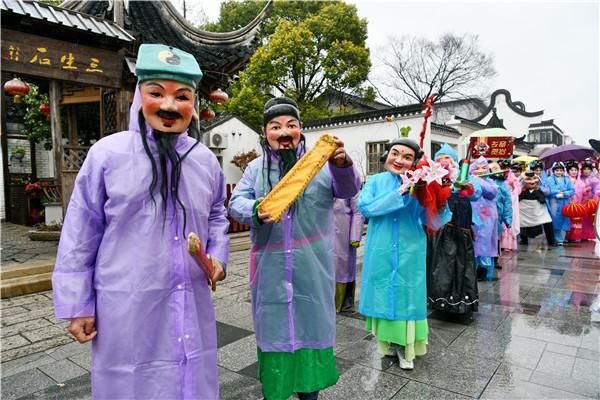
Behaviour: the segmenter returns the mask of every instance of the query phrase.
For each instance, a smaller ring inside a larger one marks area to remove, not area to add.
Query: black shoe
[[[519,244],[524,245],[528,245],[528,242],[522,241],[520,241]]]
[[[554,242],[550,244],[550,246],[554,247],[558,247],[561,245],[557,242]]]

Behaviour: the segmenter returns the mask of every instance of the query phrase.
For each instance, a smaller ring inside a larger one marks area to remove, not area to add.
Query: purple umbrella
[[[546,169],[550,169],[553,163],[560,161],[564,162],[570,160],[576,160],[581,161],[588,157],[592,157],[594,154],[594,150],[590,148],[574,144],[568,144],[566,145],[562,145],[544,152],[540,158],[544,162]]]

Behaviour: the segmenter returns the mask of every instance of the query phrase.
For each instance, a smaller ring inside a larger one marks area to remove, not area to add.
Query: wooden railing
[[[249,231],[250,227],[246,225],[241,224],[233,219],[230,215],[226,215],[230,223],[229,232],[228,230],[229,233],[242,232]],[[227,207],[233,191],[236,185],[234,184],[227,184],[227,195],[225,203],[225,207]]]

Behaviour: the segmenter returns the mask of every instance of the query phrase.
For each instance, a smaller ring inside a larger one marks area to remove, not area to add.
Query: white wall
[[[208,134],[217,133],[227,136],[227,147],[223,149],[219,150],[212,149],[216,155],[222,157],[223,163],[223,170],[227,184],[234,184],[238,182],[242,175],[242,171],[238,167],[231,163],[233,156],[240,152],[246,152],[255,149],[260,156],[262,152],[259,141],[259,135],[249,127],[238,119],[234,117],[217,126],[208,132]]]
[[[398,127],[410,126],[412,128],[408,137],[418,142],[422,121],[422,115],[415,116],[401,117],[395,118],[394,122],[388,122],[382,119],[376,121],[372,121],[335,126],[315,129],[311,128],[303,131],[306,138],[307,146],[310,149],[322,134],[328,133],[338,137],[343,141],[347,152],[356,164],[358,169],[363,177],[366,173],[367,164],[366,145],[367,142],[387,141],[399,136],[399,132]],[[430,149],[430,137],[428,128],[425,142],[423,148]]]

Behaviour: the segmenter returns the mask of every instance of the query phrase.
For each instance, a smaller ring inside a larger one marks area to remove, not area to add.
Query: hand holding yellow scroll
[[[296,200],[332,155],[338,146],[334,138],[328,134],[324,134],[319,138],[314,147],[303,156],[294,166],[277,184],[258,206],[259,212],[268,214],[275,223],[279,222],[286,211]]]

